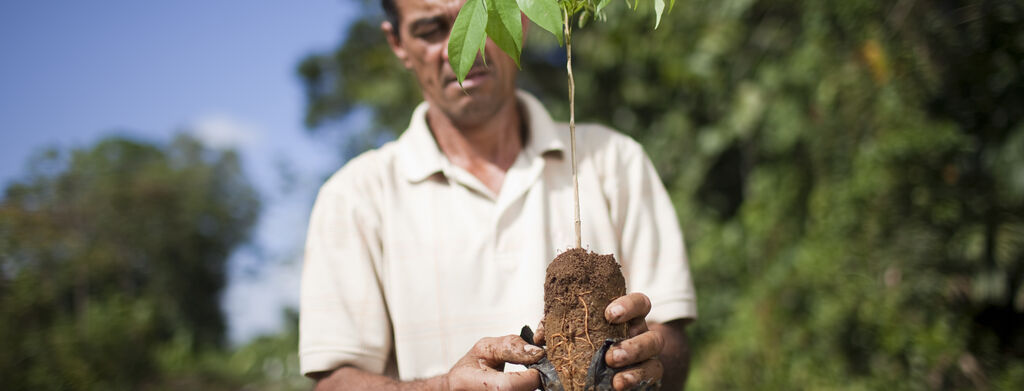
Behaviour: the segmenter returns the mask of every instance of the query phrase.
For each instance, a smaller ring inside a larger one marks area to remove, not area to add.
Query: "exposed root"
[[[555,334],[551,335],[551,337],[552,342],[557,337],[562,339],[558,342],[553,345],[549,346],[549,349],[556,349],[560,346],[566,343],[568,340],[566,337],[561,334]]]
[[[589,292],[579,294],[577,297],[582,304],[583,304],[585,313],[584,318],[584,329],[587,342],[589,343],[592,349],[596,350],[596,346],[593,343],[590,337],[589,332],[589,309],[585,301],[582,297],[582,295],[589,294]]]
[[[579,387],[581,389],[585,387],[585,383],[577,378],[576,376],[573,376],[573,380],[572,381],[574,385]]]

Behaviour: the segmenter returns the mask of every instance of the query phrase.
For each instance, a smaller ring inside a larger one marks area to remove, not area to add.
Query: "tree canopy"
[[[0,355],[0,384],[13,389],[137,389],[158,379],[160,347],[175,342],[196,350],[222,347],[225,328],[219,297],[225,284],[226,262],[232,250],[246,241],[259,210],[259,200],[253,187],[243,175],[234,152],[208,150],[190,137],[180,136],[167,146],[114,137],[102,140],[92,147],[65,151],[51,149],[36,156],[25,178],[8,185],[0,205],[0,338],[4,341],[4,353]]]
[[[694,353],[690,389],[1010,389],[1024,382],[1024,232],[1024,58],[1024,5],[1006,0],[929,1],[692,0],[678,3],[653,32],[649,18],[618,7],[608,7],[608,22],[591,24],[575,35],[576,118],[608,124],[643,142],[669,190],[683,225],[698,293],[700,318],[691,328]],[[335,51],[306,57],[299,68],[307,90],[307,123],[314,129],[330,129],[330,122],[362,106],[373,109],[373,131],[394,135],[404,129],[413,105],[421,99],[411,78],[392,57],[378,28],[379,14],[372,11],[354,25]],[[564,53],[549,36],[525,43],[519,85],[539,96],[556,117],[567,118]]]

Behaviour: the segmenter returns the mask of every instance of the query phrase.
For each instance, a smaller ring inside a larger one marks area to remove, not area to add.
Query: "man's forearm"
[[[371,390],[394,391],[442,391],[447,389],[445,376],[443,375],[421,380],[403,382],[384,376],[371,373],[352,367],[345,366],[332,372],[313,377],[317,381],[315,391],[356,391]]]
[[[664,339],[664,346],[659,357],[663,365],[662,389],[666,391],[678,391],[683,389],[688,375],[690,358],[690,350],[685,327],[692,320],[686,319],[679,319],[662,324],[653,322],[648,324],[648,329],[658,331]]]

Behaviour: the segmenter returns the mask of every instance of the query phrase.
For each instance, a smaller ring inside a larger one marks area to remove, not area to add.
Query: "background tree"
[[[672,196],[686,232],[702,318],[693,326],[694,363],[692,389],[1010,389],[1024,381],[1024,156],[1024,5],[1007,0],[927,1],[693,0],[679,3],[654,32],[648,17],[610,6],[608,21],[577,37],[574,55],[578,118],[618,128],[644,143]],[[403,129],[414,104],[421,100],[413,82],[391,55],[378,28],[379,12],[368,11],[334,52],[307,57],[300,67],[308,97],[307,123],[314,129],[330,129],[330,121],[363,106],[374,109],[374,131],[394,135]],[[525,45],[520,86],[538,95],[557,117],[566,118],[563,50],[547,37]]]
[[[63,152],[51,149],[37,157],[24,180],[9,185],[0,204],[0,337],[5,343],[0,359],[0,384],[9,389],[137,389],[158,379],[160,346],[174,342],[195,351],[222,347],[225,326],[219,303],[225,280],[225,263],[232,250],[247,239],[260,207],[255,191],[242,174],[235,153],[205,149],[195,140],[183,136],[164,146],[117,138],[107,138],[90,148]]]

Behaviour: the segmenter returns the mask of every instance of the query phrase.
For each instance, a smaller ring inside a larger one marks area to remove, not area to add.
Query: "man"
[[[426,102],[417,108],[405,133],[396,141],[353,159],[323,186],[311,216],[301,298],[300,353],[302,372],[316,379],[318,390],[399,390],[532,390],[541,386],[536,370],[502,372],[506,364],[531,364],[545,353],[514,335],[522,325],[542,318],[544,269],[559,249],[567,249],[574,241],[568,131],[566,125],[555,123],[536,99],[515,89],[515,63],[488,39],[485,66],[479,58],[460,88],[447,60],[448,33],[464,0],[383,0],[389,19],[381,24],[395,55],[417,78]],[[615,389],[625,389],[644,379],[661,379],[667,389],[679,389],[685,380],[689,357],[684,327],[696,315],[695,300],[678,225],[668,196],[640,146],[626,137],[599,126],[581,125],[578,130],[579,174],[584,246],[601,253],[614,253],[623,268],[630,293],[609,305],[604,314],[612,323],[628,323],[630,338],[610,349],[605,359],[610,366],[624,369],[612,379]]]

